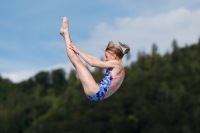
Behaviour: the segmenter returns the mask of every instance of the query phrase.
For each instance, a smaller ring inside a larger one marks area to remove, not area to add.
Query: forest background
[[[89,101],[84,94],[81,83],[77,77],[74,69],[70,71],[68,78],[65,78],[67,73],[62,69],[57,69],[50,72],[46,71],[42,71],[38,73],[33,77],[19,83],[14,83],[7,79],[0,77],[0,133],[81,133],[86,133],[90,132],[99,133],[171,133],[199,133],[200,129],[199,125],[200,121],[200,58],[200,38],[198,43],[179,48],[175,39],[172,44],[173,51],[161,55],[157,52],[158,48],[155,43],[152,46],[152,50],[151,54],[147,54],[143,51],[138,52],[138,60],[125,67],[126,71],[126,77],[120,89],[112,96],[104,100],[96,102]],[[91,72],[97,82],[101,81],[104,74],[102,69],[97,68]],[[126,59],[128,60],[131,55]]]

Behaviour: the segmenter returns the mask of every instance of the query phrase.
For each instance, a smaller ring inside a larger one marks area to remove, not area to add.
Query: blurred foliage
[[[161,56],[158,52],[158,48],[155,43],[152,46],[152,51],[150,56],[143,51],[138,53],[138,60],[125,68],[127,73],[124,81],[118,92],[103,101],[93,102],[89,101],[85,95],[81,84],[76,74],[76,70],[71,70],[67,79],[64,70],[60,69],[49,72],[40,72],[33,77],[27,80],[17,84],[13,83],[7,79],[0,78],[0,133],[86,133],[90,132],[101,133],[176,133],[199,133],[200,129],[199,125],[200,121],[200,59],[200,41],[196,44],[182,48],[179,48],[175,39],[172,43],[173,52],[165,54]],[[97,82],[100,82],[103,76],[103,70],[99,68],[95,68],[95,70],[91,72]]]

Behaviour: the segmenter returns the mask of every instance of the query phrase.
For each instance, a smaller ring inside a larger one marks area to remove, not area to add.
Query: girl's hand
[[[80,50],[74,45],[72,41],[71,41],[70,45],[70,49],[71,49],[77,54],[81,53],[80,52]]]

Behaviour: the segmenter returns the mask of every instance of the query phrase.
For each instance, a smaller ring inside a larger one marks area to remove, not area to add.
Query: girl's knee
[[[96,95],[94,94],[98,93],[99,89],[99,87],[94,86],[92,87],[84,88],[85,94],[89,96]]]

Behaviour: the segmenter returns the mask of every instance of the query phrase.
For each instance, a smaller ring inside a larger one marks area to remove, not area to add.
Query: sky
[[[190,45],[198,42],[200,35],[200,0],[150,0],[152,1],[146,0],[141,1],[135,0],[102,0],[98,1],[88,0],[36,0],[32,1],[28,0],[21,0],[15,1],[7,0],[5,1],[1,1],[0,8],[0,73],[1,77],[9,79],[14,82],[20,82],[34,76],[37,73],[41,71],[50,71],[54,69],[63,68],[67,73],[73,68],[66,54],[64,41],[59,32],[62,22],[62,17],[65,16],[69,19],[70,34],[71,38],[75,45],[83,51],[98,58],[104,58],[104,53],[103,49],[107,46],[108,42],[111,41],[118,45],[118,41],[127,44],[131,47],[131,58],[129,62],[137,60],[137,55],[139,51],[144,51],[147,53],[151,53],[152,44],[155,43],[158,48],[158,53],[163,54],[172,49],[171,44],[174,39],[176,39],[179,47],[183,47],[186,45]],[[128,64],[125,58],[123,60],[124,64]]]

